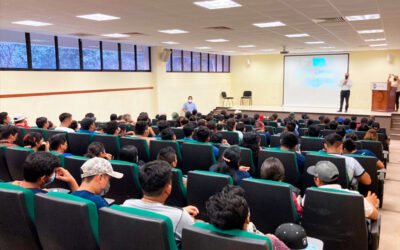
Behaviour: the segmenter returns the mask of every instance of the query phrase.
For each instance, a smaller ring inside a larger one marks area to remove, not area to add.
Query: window
[[[60,69],[80,70],[79,46],[79,41],[77,38],[63,37],[58,37],[58,53],[59,65]]]
[[[223,59],[224,59],[223,64],[223,72],[230,72],[230,56],[224,56]]]
[[[208,66],[209,66],[208,63],[208,54],[206,53],[201,53],[201,72],[207,72],[209,71]]]
[[[192,70],[192,61],[191,52],[189,51],[183,51],[183,71],[187,72],[191,72]]]
[[[121,46],[121,56],[122,70],[132,70],[132,71],[136,69],[135,56],[135,45],[131,44],[126,44],[122,43]]]
[[[209,72],[216,72],[216,55],[214,54],[209,54]]]
[[[82,40],[83,60],[83,69],[86,70],[101,70],[100,49],[100,43],[99,41],[87,40]]]
[[[0,68],[28,68],[27,55],[25,36],[25,33],[21,32],[12,31],[4,30],[0,30]]]
[[[181,72],[182,70],[182,51],[180,50],[172,50],[172,71],[177,72]]]
[[[172,57],[170,56],[166,63],[166,71],[168,72],[172,72],[172,64],[171,66],[172,60],[171,61]],[[172,54],[172,51],[171,52]]]
[[[32,33],[30,37],[31,44],[32,66],[33,69],[56,69],[55,45],[54,36],[40,34]]]
[[[192,52],[192,58],[193,68],[193,72],[200,72],[201,68],[200,55],[200,53],[196,52]]]
[[[217,55],[217,62],[216,66],[217,70],[215,71],[219,72],[223,72],[223,56],[221,55]]]
[[[137,70],[140,71],[149,71],[150,69],[150,47],[146,46],[136,46],[137,50],[136,48],[137,54],[136,53],[137,59]]]
[[[103,42],[102,45],[103,68],[105,70],[118,70],[119,68],[119,62],[118,47],[118,43],[112,42]]]

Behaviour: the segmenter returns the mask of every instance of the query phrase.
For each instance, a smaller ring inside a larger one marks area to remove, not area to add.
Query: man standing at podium
[[[389,74],[388,81],[392,88],[397,88],[396,90],[396,94],[395,107],[397,113],[399,109],[399,105],[400,91],[399,78],[398,76],[393,74]],[[393,80],[390,79],[393,77]]]
[[[346,100],[345,111],[346,112],[347,112],[349,104],[350,90],[352,86],[352,82],[349,78],[349,73],[347,73],[346,72],[345,77],[339,84],[340,88],[341,86],[340,99],[340,107],[338,111],[336,112],[342,112],[343,104],[344,100]]]

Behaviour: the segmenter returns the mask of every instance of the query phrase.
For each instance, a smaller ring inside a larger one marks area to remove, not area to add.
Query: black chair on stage
[[[244,91],[243,94],[242,98],[241,96],[240,104],[242,105],[244,104],[244,100],[248,100],[249,101],[249,105],[252,105],[252,91]]]

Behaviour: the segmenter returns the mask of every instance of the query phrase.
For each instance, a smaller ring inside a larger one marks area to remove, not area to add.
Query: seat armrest
[[[370,222],[368,230],[369,230],[369,238],[370,240],[369,245],[369,249],[372,250],[377,250],[379,247],[380,232],[381,222],[381,215],[379,215],[377,220],[376,221],[372,221]]]
[[[388,159],[389,151],[385,150],[383,150],[383,154],[385,159]]]

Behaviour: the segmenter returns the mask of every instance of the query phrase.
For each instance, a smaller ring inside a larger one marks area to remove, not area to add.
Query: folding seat
[[[68,133],[63,131],[59,131],[51,129],[52,130],[46,130],[46,134],[44,138],[47,142],[53,135],[58,134],[63,134],[67,137],[65,138],[68,138]]]
[[[79,156],[69,156],[64,158],[64,168],[68,170],[73,177],[74,177],[78,184],[80,184],[82,180],[81,177],[81,166],[90,158]]]
[[[182,128],[178,128],[172,127],[174,128],[171,128],[175,135],[176,135],[176,139],[179,140],[184,138],[185,136]]]
[[[14,147],[5,149],[5,155],[6,161],[10,175],[11,179],[14,180],[22,180],[24,179],[23,174],[23,162],[24,164],[26,158],[29,154],[34,153],[32,149],[16,146]]]
[[[139,167],[135,164],[128,162],[116,160],[111,160],[110,163],[112,164],[113,170],[124,174],[123,178],[119,179],[111,178],[110,181],[110,189],[106,196],[109,198],[114,199],[116,204],[122,204],[125,200],[135,198],[142,198],[142,192],[139,181]]]
[[[324,137],[328,135],[336,133],[336,130],[326,129],[322,130],[320,132],[321,137]]]
[[[151,126],[151,127],[156,135],[158,135],[160,132],[158,127],[156,126]]]
[[[363,140],[358,141],[362,144],[362,148],[365,149],[367,149],[373,152],[377,157],[379,159],[384,162],[386,161],[383,152],[383,146],[381,142],[380,141],[364,140]]]
[[[208,170],[212,165],[216,163],[215,157],[213,151],[212,145],[204,143],[205,144],[199,143],[184,143],[180,146],[182,146],[182,170],[183,174],[187,174],[190,170]]]
[[[251,211],[251,219],[255,222],[257,229],[264,233],[274,233],[276,228],[283,223],[299,223],[299,218],[292,196],[293,189],[291,185],[286,183],[266,180],[255,179],[251,178],[252,179],[244,179],[241,186],[244,188],[246,201],[247,201]]]
[[[278,158],[282,162],[285,169],[285,182],[291,184],[296,187],[301,188],[301,174],[298,168],[297,164],[296,153],[289,151],[277,149],[269,149],[265,150],[260,150],[258,158],[258,165],[256,173],[256,176],[260,176],[260,170],[263,163],[267,158],[272,157]]]
[[[266,125],[269,126],[271,126],[277,128],[278,127],[278,123],[273,121],[267,121]]]
[[[240,140],[239,141],[239,137],[238,133],[237,133],[233,131],[221,131],[220,133],[222,134],[223,138],[227,140],[230,145],[238,145]]]
[[[150,142],[150,160],[156,160],[159,152],[162,148],[168,147],[172,147],[175,151],[177,155],[178,161],[178,163],[180,163],[182,159],[179,143],[177,141],[167,140],[153,140],[151,141]]]
[[[306,192],[303,216],[302,219],[302,225],[306,231],[308,236],[320,239],[324,242],[324,250],[334,250],[338,249],[349,250],[374,250],[378,248],[379,240],[380,220],[371,223],[370,230],[368,230],[364,212],[363,196],[361,195],[339,190],[315,188],[309,188]]]
[[[298,132],[299,130],[299,135],[302,136],[303,136],[307,135],[308,129],[309,128],[299,128]]]
[[[353,132],[357,135],[358,140],[363,140],[366,134],[366,131],[357,131]]]
[[[273,147],[280,147],[280,135],[276,134],[278,135],[273,135],[269,138],[271,138],[270,145],[271,149]]]
[[[46,129],[36,128],[24,128],[25,134],[25,135],[30,133],[34,132],[42,134],[43,138],[47,137],[46,136],[47,129],[46,131]]]
[[[9,172],[5,156],[5,151],[7,147],[2,145],[0,145],[0,180],[8,182],[12,180]]]
[[[35,195],[35,222],[39,237],[44,250],[61,249],[91,249],[98,249],[98,217],[96,205],[91,201],[69,194],[57,192],[50,192],[47,194],[39,194]]]
[[[112,207],[99,209],[99,224],[100,248],[105,250],[124,249],[157,250],[178,250],[174,236],[173,224],[169,217],[156,213],[140,209],[115,205],[110,206]]]
[[[316,137],[302,136],[300,140],[300,147],[301,151],[319,151],[323,149],[324,147],[324,138]]]
[[[177,120],[168,120],[167,122],[170,127],[176,127],[177,122],[175,121]]]
[[[85,155],[87,152],[88,147],[92,140],[93,135],[92,135],[85,133],[71,133],[69,134],[68,135],[68,148],[70,153],[74,155],[81,156]]]
[[[271,135],[276,134],[276,132],[275,127],[271,126],[265,126],[265,129],[267,133],[268,131]]]
[[[93,142],[100,142],[104,145],[106,152],[112,155],[113,155],[114,159],[118,158],[120,147],[120,140],[119,136],[103,134],[98,134],[100,135],[94,135],[93,138]]]
[[[244,147],[239,147],[240,149],[240,157],[241,157],[240,161],[240,165],[243,166],[250,167],[251,171],[249,171],[253,177],[256,173],[256,168],[254,164],[253,158],[253,154],[252,150]],[[231,146],[227,145],[222,144],[219,148],[219,154],[218,161],[221,161],[224,151],[230,147]]]
[[[279,126],[278,128],[277,126],[275,130],[277,134],[283,133],[286,127],[282,126]]]
[[[187,190],[184,182],[183,181],[183,176],[181,170],[173,167],[172,172],[172,189],[171,193],[165,203],[167,205],[178,207],[183,207],[187,206]]]
[[[196,222],[193,226],[184,228],[183,231],[183,235],[182,250],[234,250],[238,249],[255,250],[273,250],[273,245],[268,237],[247,232],[239,229],[229,230],[221,230],[210,224],[200,222]]]
[[[267,140],[266,135],[264,134],[259,133],[260,139],[261,137],[260,145],[263,147],[267,147],[269,146]]]
[[[191,171],[188,173],[187,190],[187,196],[188,204],[196,207],[199,209],[199,213],[196,217],[196,219],[200,219],[206,221],[208,220],[206,213],[205,204],[209,197],[222,190],[225,186],[229,184],[233,184],[232,178],[228,175],[211,172],[205,171]]]
[[[250,132],[254,131],[254,126],[253,126],[249,124],[248,124],[243,125],[245,126],[245,130],[246,132]]]
[[[148,162],[150,158],[150,154],[148,144],[146,140],[141,138],[135,137],[121,137],[120,140],[120,146],[123,147],[127,145],[132,145],[136,147],[138,151],[138,159],[144,162]]]
[[[34,223],[35,219],[34,212],[34,200],[33,202],[34,193],[27,189],[8,183],[0,183],[0,249],[42,249],[40,243]]]
[[[325,124],[317,124],[318,127],[321,132],[323,130],[326,129],[327,125]]]

